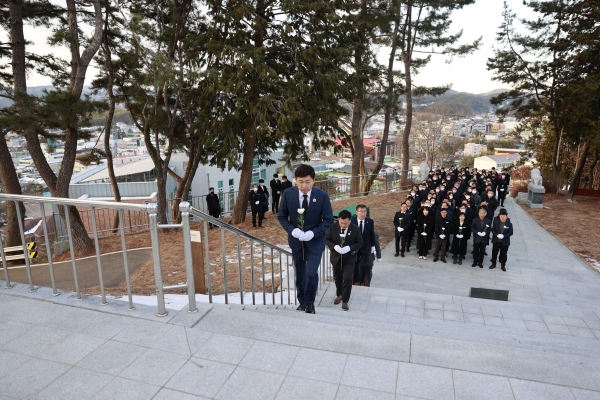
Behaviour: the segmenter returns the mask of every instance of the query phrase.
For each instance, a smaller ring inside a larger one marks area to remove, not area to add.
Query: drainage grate
[[[509,290],[500,290],[481,288],[471,288],[470,293],[470,297],[475,298],[494,300],[503,301],[508,301]]]

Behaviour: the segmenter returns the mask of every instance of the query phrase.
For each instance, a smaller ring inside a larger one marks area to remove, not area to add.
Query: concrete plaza
[[[393,242],[384,250],[384,262],[375,266],[372,288],[354,287],[348,313],[333,305],[335,287],[331,284],[322,287],[316,316],[298,312],[291,306],[200,305],[198,314],[171,310],[166,318],[155,317],[156,307],[140,306],[129,312],[125,302],[114,301],[102,307],[98,297],[86,297],[78,302],[70,292],[54,297],[46,287],[29,294],[27,284],[0,291],[0,398],[68,399],[196,399],[200,398],[271,399],[401,399],[418,398],[441,399],[600,399],[600,277],[509,199],[506,205],[515,228],[506,271],[470,268],[470,258],[461,266],[418,259],[414,251],[405,258],[393,258]],[[508,302],[468,298],[470,287],[510,290]]]

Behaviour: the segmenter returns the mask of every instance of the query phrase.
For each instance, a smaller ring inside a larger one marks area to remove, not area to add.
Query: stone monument
[[[542,177],[539,169],[536,168],[531,171],[531,183],[528,184],[527,205],[531,208],[543,208],[543,198],[545,193],[545,189],[542,184]]]
[[[427,163],[426,162],[422,162],[419,167],[419,175],[415,180],[415,184],[418,184],[426,180],[427,180],[428,175],[429,171],[429,167]]]

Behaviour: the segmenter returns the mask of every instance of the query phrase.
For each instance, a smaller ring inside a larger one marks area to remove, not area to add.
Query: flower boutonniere
[[[317,202],[316,198],[313,198],[312,202],[313,200],[313,203],[315,203]]]

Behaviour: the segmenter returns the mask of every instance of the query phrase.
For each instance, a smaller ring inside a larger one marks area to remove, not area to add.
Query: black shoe
[[[306,309],[306,305],[302,305],[302,304],[298,306],[297,310],[300,311],[305,311]]]
[[[443,263],[447,263],[446,259],[445,258],[441,258],[441,260]]]
[[[506,269],[504,265],[503,267],[502,265],[501,270],[506,272]]]
[[[408,248],[407,247],[406,252],[410,252],[410,249]]]
[[[474,263],[470,266],[472,267],[476,267],[477,265],[478,264]]]
[[[494,269],[497,267],[495,266],[497,265],[493,264],[488,268],[490,269]]]
[[[462,265],[462,257],[458,259],[458,265]]]
[[[435,257],[433,260],[433,262],[437,262],[438,261],[438,257]]]
[[[306,313],[315,314],[315,308],[313,303],[306,305]]]
[[[394,257],[398,257],[399,255],[399,253],[395,253]]]
[[[404,253],[401,253],[401,257],[405,257]]]
[[[457,264],[457,259],[455,256],[453,259],[453,264]]]
[[[483,268],[483,265],[481,264],[477,265],[481,268]]]
[[[487,256],[489,254],[486,252],[484,252],[484,256]]]

